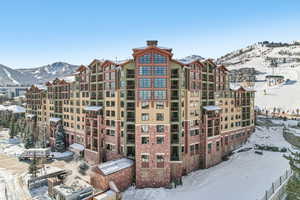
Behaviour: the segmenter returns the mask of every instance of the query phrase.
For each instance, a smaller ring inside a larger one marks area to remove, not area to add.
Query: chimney
[[[147,40],[147,46],[157,46],[158,42],[157,40]]]

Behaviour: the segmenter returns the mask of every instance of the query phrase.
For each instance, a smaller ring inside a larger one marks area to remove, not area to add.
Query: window
[[[144,64],[149,64],[151,61],[151,54],[146,54],[140,57],[139,58],[139,63]]]
[[[141,128],[141,132],[144,133],[148,133],[149,131],[149,126],[147,125],[142,125]]]
[[[156,78],[158,79],[154,79],[154,88],[165,88],[166,86],[166,79],[162,78]]]
[[[140,99],[143,100],[147,100],[151,99],[151,91],[140,91]]]
[[[164,107],[164,103],[162,102],[156,102],[156,109],[163,109]]]
[[[220,149],[220,142],[216,142],[216,150],[219,151]]]
[[[156,137],[156,144],[163,144],[164,142],[164,137],[158,136],[160,137]]]
[[[154,59],[154,63],[157,64],[162,63],[166,63],[167,62],[167,58],[165,56],[158,54],[153,54]]]
[[[157,113],[156,116],[156,120],[159,121],[163,121],[164,119],[164,114],[162,113]]]
[[[158,100],[162,100],[166,99],[166,91],[154,91],[154,98]]]
[[[142,113],[142,121],[146,121],[149,120],[149,114],[147,113]]]
[[[149,144],[149,137],[142,137],[142,144]]]
[[[142,109],[149,109],[149,102],[142,102],[142,106],[141,104]]]
[[[140,75],[148,76],[151,75],[151,67],[149,66],[141,66],[140,69]]]
[[[149,162],[149,155],[144,154],[140,156],[142,157],[141,158],[142,162]]]
[[[154,75],[159,76],[165,76],[167,72],[166,71],[167,68],[163,66],[155,66],[154,69]]]
[[[212,148],[212,144],[210,142],[208,145],[208,153],[211,153]]]
[[[139,84],[140,88],[150,88],[151,86],[151,79],[145,78],[143,78],[139,80]]]
[[[164,125],[157,125],[156,128],[156,132],[164,132]]]
[[[157,162],[164,162],[164,158],[163,155],[158,155],[156,156]]]

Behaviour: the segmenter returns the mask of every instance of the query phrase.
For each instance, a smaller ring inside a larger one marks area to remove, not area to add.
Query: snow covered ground
[[[274,107],[279,108],[285,111],[290,110],[300,109],[300,101],[298,100],[300,97],[300,46],[277,47],[275,48],[268,47],[260,44],[255,44],[248,47],[229,54],[220,60],[227,65],[229,70],[244,68],[254,68],[263,74],[258,75],[256,84],[254,88],[257,92],[255,101],[256,105],[264,109],[273,110]],[[270,87],[266,85],[264,81],[266,75],[273,75],[284,75],[285,80],[289,79],[289,81],[278,86]],[[270,58],[279,60],[277,67],[272,69],[270,66]],[[285,58],[285,63],[281,61]],[[239,54],[241,50],[243,53]],[[266,96],[264,91],[264,90],[266,90]]]
[[[266,189],[270,187],[273,181],[280,177],[289,167],[288,161],[282,157],[283,153],[264,151],[263,155],[254,154],[254,149],[247,152],[235,153],[229,160],[211,168],[194,172],[183,178],[183,185],[173,189],[167,189],[161,188],[155,189],[151,188],[145,189],[136,189],[132,187],[125,191],[124,196],[124,200],[171,200],[194,199],[202,199],[217,200],[221,199],[232,200],[254,200],[262,198]],[[282,135],[282,127],[272,127],[268,129],[267,127],[258,127],[255,133],[250,138],[248,143],[243,146],[246,147],[252,147],[256,144],[263,144],[274,145],[280,147],[291,147],[284,139]]]

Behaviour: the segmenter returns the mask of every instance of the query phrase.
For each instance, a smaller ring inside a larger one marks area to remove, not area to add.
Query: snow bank
[[[73,152],[67,151],[65,152],[60,153],[62,152],[51,152],[51,156],[52,154],[54,158],[59,159],[71,157],[73,154]]]
[[[275,152],[270,152],[264,151],[263,155],[254,154],[254,150],[234,154],[229,160],[211,168],[196,171],[183,178],[183,185],[173,189],[167,189],[161,188],[155,189],[151,188],[141,189],[130,188],[123,194],[124,200],[171,200],[194,199],[202,199],[217,200],[221,199],[236,200],[247,200],[260,199],[264,194],[265,189],[269,188],[273,181],[280,177],[289,167],[288,161],[282,157],[283,153]],[[252,147],[256,144],[264,144],[275,145],[281,147],[291,147],[284,139],[282,135],[282,127],[274,127],[268,128],[264,127],[260,127],[250,138],[245,147]]]

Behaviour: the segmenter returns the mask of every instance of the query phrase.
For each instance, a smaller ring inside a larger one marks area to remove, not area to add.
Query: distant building
[[[284,76],[278,75],[267,75],[265,78],[268,86],[274,86],[282,83],[286,80],[284,80]]]
[[[229,73],[229,81],[233,83],[248,82],[255,82],[256,80],[256,75],[259,73],[254,69],[256,68],[239,68],[241,69],[231,70]]]
[[[26,92],[27,86],[7,86],[3,87],[0,87],[0,94],[4,95],[11,99],[12,98],[20,96],[24,96]]]

